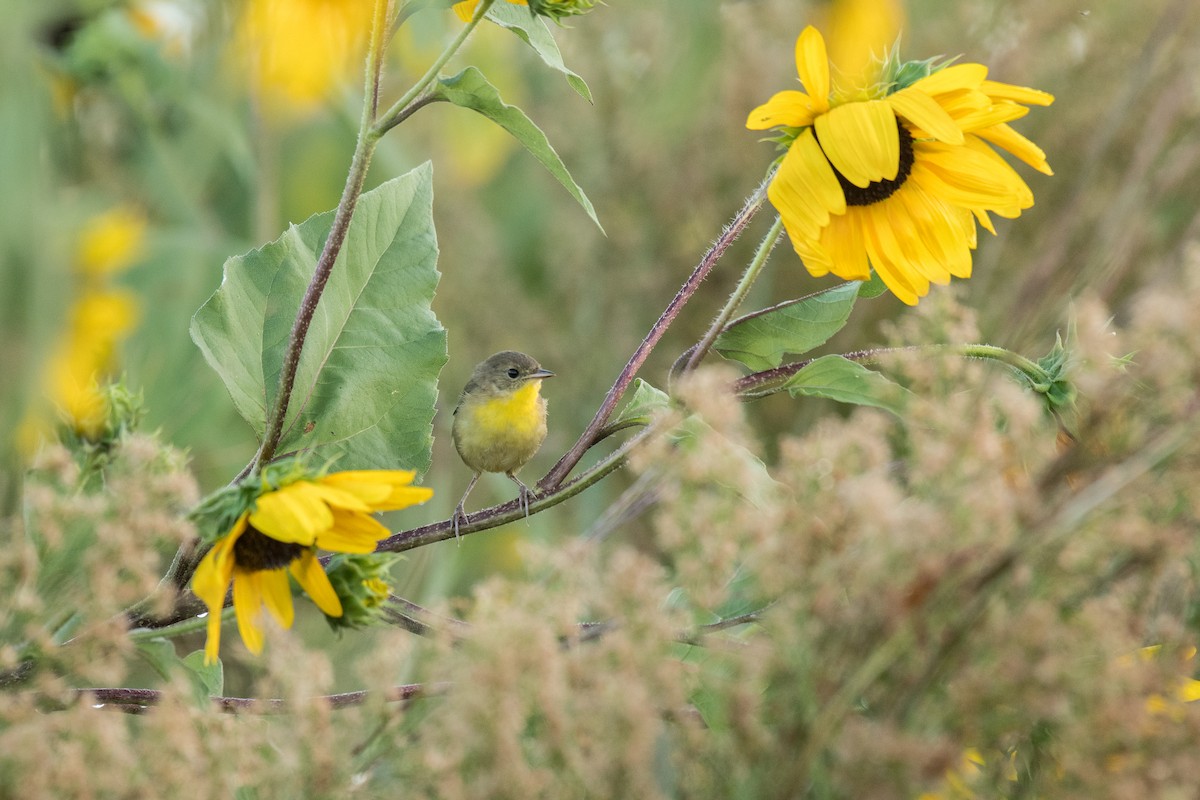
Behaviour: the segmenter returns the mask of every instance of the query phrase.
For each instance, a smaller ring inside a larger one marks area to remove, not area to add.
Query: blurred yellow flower
[[[124,271],[140,258],[144,249],[144,241],[147,224],[145,216],[137,209],[126,206],[119,206],[92,218],[85,226],[80,235],[76,250],[76,267],[79,272],[89,278],[97,279]]]
[[[462,21],[467,22],[471,20],[480,1],[481,0],[463,0],[462,2],[458,2],[453,5],[453,10]],[[529,0],[506,0],[511,4],[527,6]]]
[[[360,67],[372,21],[373,4],[368,0],[247,0],[237,27],[235,51],[239,59],[249,71],[257,89],[265,100],[301,110],[312,108],[324,100],[333,88],[358,71]]]
[[[787,149],[767,193],[781,216],[795,250],[813,276],[832,273],[846,280],[868,280],[872,267],[895,295],[910,305],[926,294],[931,284],[970,276],[977,223],[994,233],[988,212],[1012,219],[1034,204],[1032,190],[991,145],[1000,147],[1041,172],[1052,174],[1041,149],[1006,124],[1029,113],[1025,105],[1049,105],[1054,98],[1045,92],[987,80],[987,67],[969,62],[936,69],[930,62],[890,63],[880,82],[872,86],[834,87],[823,36],[810,25],[796,42],[797,70],[805,91],[781,91],[750,113],[746,126],[754,131],[780,127]]]
[[[232,582],[234,606],[239,632],[246,647],[255,655],[263,649],[263,634],[257,618],[264,606],[283,628],[291,628],[294,612],[288,575],[294,578],[318,607],[330,617],[342,617],[343,607],[316,555],[317,548],[341,553],[370,553],[390,531],[372,516],[372,512],[402,509],[429,500],[433,490],[409,485],[416,473],[403,470],[366,470],[340,472],[263,491],[238,517],[231,530],[218,541],[200,563],[192,580],[192,590],[209,608],[205,663],[215,662],[219,651],[221,615],[227,590]]]
[[[905,23],[905,13],[902,0],[832,0],[825,9],[823,29],[828,32],[827,41],[829,58],[845,80],[856,85],[864,85],[874,82],[885,56],[897,43]]]
[[[89,292],[74,305],[68,327],[48,362],[45,392],[74,431],[85,438],[94,439],[103,429],[107,420],[108,412],[99,381],[114,370],[116,348],[135,326],[139,316],[137,301],[132,294],[119,290]]]

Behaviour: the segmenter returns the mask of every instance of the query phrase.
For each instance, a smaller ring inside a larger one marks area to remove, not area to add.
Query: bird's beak
[[[555,377],[555,372],[540,368],[528,376],[531,379],[543,379],[553,377]]]

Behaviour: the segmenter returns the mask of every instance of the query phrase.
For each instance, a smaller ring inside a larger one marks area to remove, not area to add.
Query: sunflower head
[[[800,34],[796,47],[797,72],[804,91],[783,90],[748,115],[747,128],[778,131],[774,140],[785,149],[767,193],[780,215],[796,252],[815,277],[831,273],[847,280],[867,280],[873,270],[899,299],[914,305],[932,284],[970,276],[977,224],[994,233],[990,213],[1013,219],[1033,204],[1033,194],[1025,182],[993,148],[998,147],[1040,171],[1051,174],[1043,151],[1007,124],[1027,114],[1029,105],[1048,105],[1054,98],[1041,91],[987,80],[987,68],[978,64],[953,64],[940,58],[907,63],[889,55],[875,83],[864,86],[835,87],[822,35],[811,25]]]
[[[206,662],[217,660],[222,613],[230,586],[240,634],[250,652],[261,652],[264,637],[258,620],[264,607],[284,629],[293,622],[292,584],[293,580],[328,618],[342,618],[346,609],[342,596],[357,610],[380,592],[379,572],[391,559],[379,559],[379,567],[359,566],[366,579],[375,579],[362,592],[354,588],[337,591],[316,555],[319,549],[337,553],[370,554],[390,531],[373,516],[374,512],[400,509],[427,500],[433,493],[429,488],[411,486],[414,472],[402,470],[363,470],[314,475],[301,460],[270,466],[259,474],[208,499],[200,508],[199,518],[231,522],[227,531],[218,537],[195,571],[191,589],[209,608]]]

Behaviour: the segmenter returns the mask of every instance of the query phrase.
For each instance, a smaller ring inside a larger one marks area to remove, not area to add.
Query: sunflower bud
[[[397,554],[371,553],[367,554],[341,554],[334,557],[327,566],[327,575],[342,605],[343,613],[340,617],[326,616],[327,621],[334,630],[346,628],[360,628],[376,623],[383,618],[385,603],[392,589],[387,581],[389,568],[402,557]]]
[[[552,19],[557,22],[566,17],[588,13],[596,4],[597,0],[528,0],[529,7],[534,14]]]

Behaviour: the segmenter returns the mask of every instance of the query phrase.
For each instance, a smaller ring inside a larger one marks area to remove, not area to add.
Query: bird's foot
[[[461,502],[456,508],[453,515],[452,520],[453,531],[455,536],[456,541],[460,542],[460,524],[465,525],[469,523],[469,518],[465,511],[463,504]]]
[[[531,501],[536,499],[537,495],[534,491],[530,489],[524,484],[518,481],[519,485],[519,506],[523,511],[526,520],[528,520],[530,513],[530,505]]]

